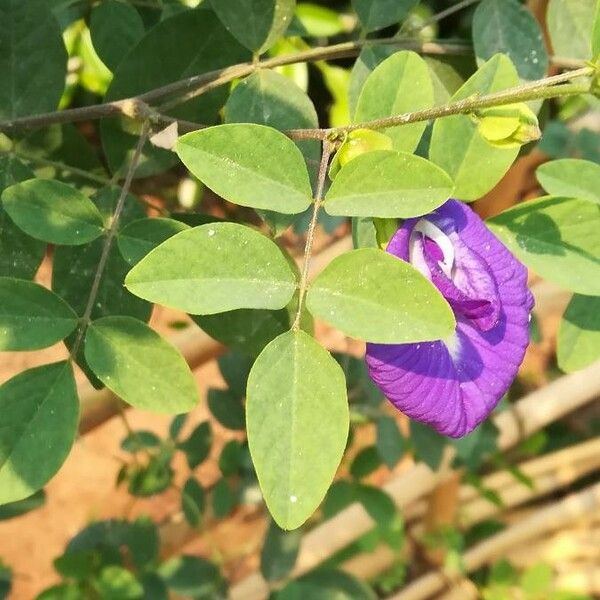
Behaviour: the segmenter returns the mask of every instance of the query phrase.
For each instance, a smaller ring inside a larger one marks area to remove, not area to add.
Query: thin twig
[[[312,215],[306,239],[303,263],[299,288],[298,307],[292,329],[296,331],[299,329],[300,325],[304,300],[308,284],[310,265],[315,232],[320,208],[322,203],[325,181],[327,174],[327,170],[332,149],[329,140],[323,140],[322,155],[319,170]]]
[[[131,184],[132,180],[150,131],[149,123],[145,122],[142,127],[139,139],[125,177],[117,203],[113,214],[111,223],[107,233],[87,302],[80,324],[76,338],[70,352],[70,358],[72,361],[76,357],[82,342],[85,331],[89,323],[100,285],[109,256],[113,241],[116,235],[118,228],[120,219]]]

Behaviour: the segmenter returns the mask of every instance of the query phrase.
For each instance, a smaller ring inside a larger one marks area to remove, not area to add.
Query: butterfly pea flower
[[[387,246],[387,252],[410,263],[431,281],[446,299],[455,314],[457,324],[454,332],[449,338],[431,342],[399,344],[367,344],[366,360],[370,376],[388,399],[400,410],[411,418],[429,425],[440,433],[452,437],[462,437],[479,425],[492,411],[513,381],[528,345],[530,312],[533,307],[533,298],[527,287],[527,270],[490,231],[468,205],[450,200],[430,214],[404,221]]]

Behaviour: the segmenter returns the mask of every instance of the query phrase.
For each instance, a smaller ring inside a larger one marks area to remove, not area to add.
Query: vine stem
[[[311,257],[319,211],[323,200],[323,195],[325,182],[329,161],[332,151],[332,147],[331,143],[328,139],[324,139],[322,146],[322,154],[319,169],[315,195],[312,215],[308,230],[306,239],[301,277],[299,287],[298,306],[295,318],[292,326],[292,330],[297,331],[299,330],[304,301],[308,284]]]
[[[324,140],[334,136],[342,135],[357,129],[382,129],[422,121],[428,121],[442,117],[473,112],[480,109],[526,101],[586,93],[590,91],[590,83],[568,83],[561,85],[555,84],[578,77],[591,75],[594,71],[591,66],[560,75],[546,78],[520,86],[485,95],[476,94],[465,99],[428,109],[400,114],[335,128],[315,129],[293,129],[286,132],[288,136],[296,140],[311,139],[317,139]]]
[[[134,174],[140,160],[143,148],[148,138],[150,131],[150,124],[146,121],[143,125],[135,150],[128,168],[125,177],[115,208],[98,263],[86,306],[83,314],[75,341],[70,352],[70,359],[74,360],[80,348],[86,328],[90,322],[91,316],[96,299],[112,245],[118,229],[120,218],[124,208],[126,199],[131,186]]]

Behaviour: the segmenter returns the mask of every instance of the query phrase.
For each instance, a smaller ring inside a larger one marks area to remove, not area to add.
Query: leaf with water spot
[[[144,299],[195,314],[211,314],[245,308],[281,309],[292,299],[296,286],[295,275],[278,246],[262,234],[248,227],[232,223],[212,223],[181,232],[155,248],[131,270],[125,281],[126,287],[134,294]]]
[[[326,493],[341,459],[348,434],[349,419],[346,389],[343,372],[337,363],[321,345],[303,331],[289,331],[274,339],[258,357],[248,379],[246,408],[248,440],[252,458],[267,506],[276,523],[283,529],[296,529],[314,512]]]

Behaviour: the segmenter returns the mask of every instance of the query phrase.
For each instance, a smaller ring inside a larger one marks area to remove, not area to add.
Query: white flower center
[[[438,261],[439,266],[446,275],[451,278],[452,269],[454,265],[455,255],[453,246],[451,241],[445,233],[435,225],[426,219],[420,219],[415,226],[411,234],[409,245],[409,260],[414,266],[423,272],[428,275],[428,271],[425,260],[423,256],[423,244],[419,242],[419,233],[434,241],[440,249],[443,255],[443,259]]]

